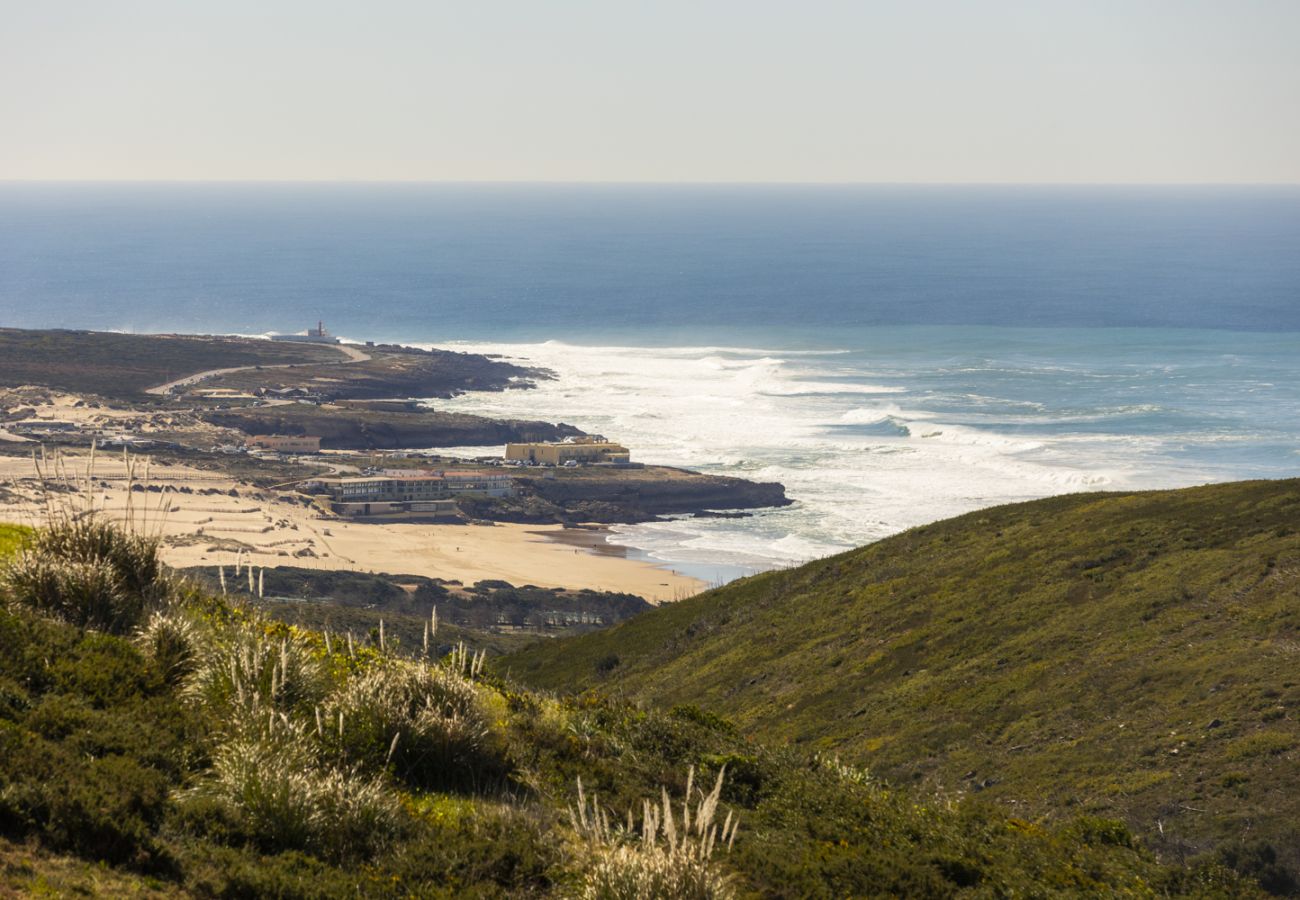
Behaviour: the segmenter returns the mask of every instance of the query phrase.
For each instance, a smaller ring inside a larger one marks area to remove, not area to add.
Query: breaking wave
[[[556,373],[532,390],[431,401],[438,408],[505,417],[546,417],[629,443],[637,460],[785,484],[796,505],[739,519],[679,519],[617,528],[614,539],[638,548],[650,559],[715,580],[831,554],[924,523],[986,506],[1082,490],[1168,487],[1238,477],[1284,475],[1294,468],[1295,434],[1272,431],[1264,422],[1297,422],[1299,377],[1280,377],[1276,371],[1236,371],[1256,389],[1247,408],[1232,384],[1191,377],[1204,354],[1199,348],[1169,349],[1165,359],[1151,359],[1149,346],[1126,355],[1102,344],[1108,337],[1080,330],[1035,360],[991,358],[954,366],[949,352],[928,354],[923,346],[880,345],[869,350],[785,351],[768,348],[585,346],[555,341],[532,344],[442,343],[448,349],[497,354]],[[1233,366],[1249,369],[1239,353]]]

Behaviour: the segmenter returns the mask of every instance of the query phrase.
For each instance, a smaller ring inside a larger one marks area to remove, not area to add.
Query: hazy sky
[[[1300,0],[878,0],[771,2],[760,0],[591,0],[352,0],[0,0],[0,179],[295,179],[653,181],[1300,182]]]

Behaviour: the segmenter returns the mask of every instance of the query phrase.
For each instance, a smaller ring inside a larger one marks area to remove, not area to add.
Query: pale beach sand
[[[63,455],[67,479],[83,486],[72,502],[85,509],[88,497],[111,517],[125,521],[130,496],[130,516],[141,531],[162,537],[165,561],[176,567],[233,565],[239,552],[256,566],[289,566],[435,577],[469,583],[495,578],[512,584],[628,592],[658,603],[680,599],[703,590],[704,583],[645,562],[592,551],[548,537],[563,531],[562,526],[430,524],[405,522],[363,523],[322,516],[317,509],[217,474],[182,466],[147,466],[143,457],[135,458],[136,480],[161,490],[128,493],[126,465],[120,454],[97,453],[92,477],[87,482],[88,455]],[[45,519],[31,458],[0,456],[0,520],[38,526]]]

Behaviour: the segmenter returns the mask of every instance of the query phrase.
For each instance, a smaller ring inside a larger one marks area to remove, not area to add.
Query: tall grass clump
[[[146,613],[170,594],[175,585],[160,557],[158,534],[148,535],[150,509],[142,508],[139,523],[131,496],[135,487],[136,461],[124,454],[128,483],[126,525],[119,525],[106,518],[105,511],[96,508],[93,493],[96,452],[93,445],[88,463],[83,473],[71,471],[61,453],[47,459],[43,450],[33,458],[43,500],[45,525],[26,538],[18,555],[0,566],[0,590],[13,601],[44,615],[77,626],[126,635],[137,627]]]
[[[592,859],[585,869],[579,896],[587,900],[720,900],[734,896],[729,879],[712,865],[713,852],[719,845],[731,849],[739,822],[730,812],[721,826],[715,821],[726,769],[720,770],[714,788],[707,794],[700,790],[693,806],[694,768],[688,774],[686,796],[681,805],[681,821],[676,820],[666,788],[659,804],[644,799],[639,830],[633,812],[629,810],[625,826],[614,825],[593,795],[589,799],[578,782],[578,806],[570,812],[573,828],[587,841]]]
[[[112,569],[123,590],[140,596],[156,598],[167,590],[165,571],[159,555],[158,539],[136,533],[96,515],[60,519],[37,532],[30,548],[36,551],[63,559],[79,561],[102,561]]]
[[[168,686],[175,686],[180,684],[197,668],[202,637],[201,626],[181,608],[167,612],[155,611],[136,634],[136,644],[150,658]]]
[[[308,714],[325,698],[333,685],[327,663],[303,635],[293,630],[278,634],[258,617],[250,620],[229,622],[217,629],[200,645],[194,670],[185,685],[185,693],[192,700],[203,704],[226,719],[261,708]]]
[[[388,768],[400,779],[420,788],[462,788],[478,786],[502,771],[502,755],[493,733],[491,717],[480,688],[455,668],[387,658],[351,677],[324,705],[320,726],[323,736],[335,744],[345,761],[373,769]]]
[[[13,601],[38,613],[76,626],[124,634],[137,627],[146,611],[165,597],[171,586],[159,557],[157,541],[127,532],[108,522],[91,517],[63,520],[37,531],[17,555],[0,566],[0,588]]]
[[[244,835],[268,851],[305,850],[335,859],[367,856],[392,838],[401,829],[402,813],[398,800],[382,781],[349,769],[339,769],[323,762],[320,746],[304,725],[278,712],[253,709],[237,721],[239,728],[215,750],[212,769],[189,797],[219,803],[233,813]]]

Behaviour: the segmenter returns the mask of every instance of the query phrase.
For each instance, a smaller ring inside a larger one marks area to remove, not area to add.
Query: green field
[[[664,707],[690,702],[735,721],[745,733],[840,754],[894,782],[978,794],[1030,817],[1093,814],[1123,819],[1159,851],[1177,857],[1260,841],[1272,845],[1294,870],[1300,859],[1300,552],[1300,480],[1228,484],[1170,492],[1077,495],[990,509],[922,528],[793,570],[749,578],[595,634],[535,646],[502,661],[502,670],[540,687],[569,691],[591,688]]]

